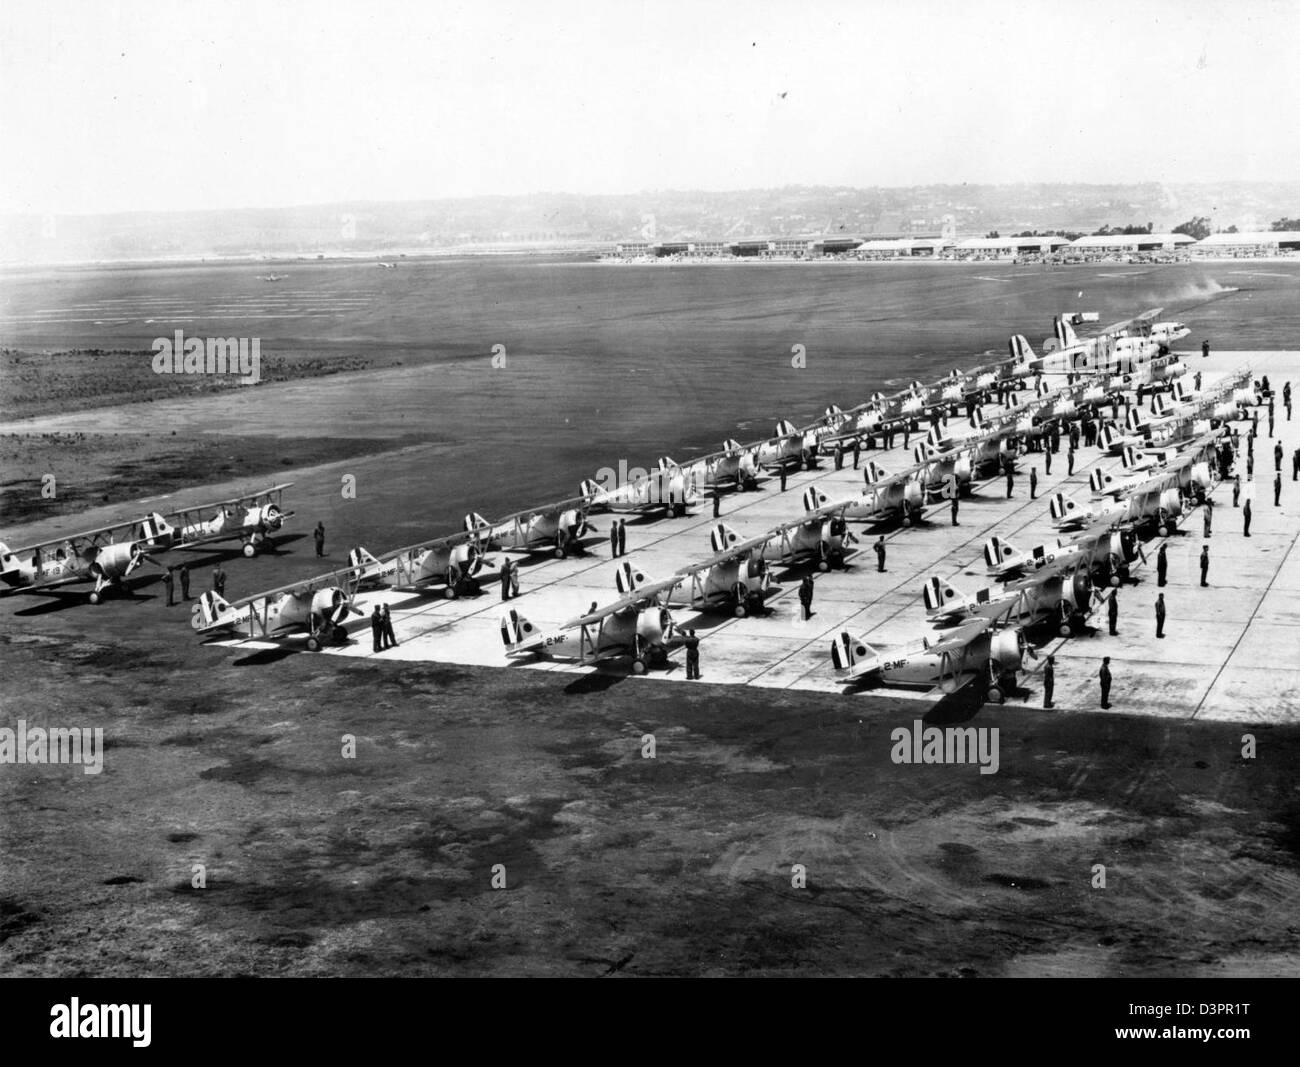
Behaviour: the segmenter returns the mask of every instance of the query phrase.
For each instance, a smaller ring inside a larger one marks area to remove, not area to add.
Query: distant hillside
[[[223,211],[147,212],[97,216],[0,216],[0,261],[12,263],[169,258],[332,255],[555,246],[600,248],[631,237],[672,240],[821,235],[869,236],[938,233],[945,215],[954,216],[959,236],[1055,229],[1090,232],[1101,227],[1152,223],[1159,232],[1197,216],[1208,216],[1214,228],[1266,229],[1275,218],[1300,216],[1300,182],[1272,183],[1089,185],[1085,184],[937,185],[902,188],[792,187],[727,192],[667,191],[611,196],[547,194],[384,203],[343,203],[288,208]]]

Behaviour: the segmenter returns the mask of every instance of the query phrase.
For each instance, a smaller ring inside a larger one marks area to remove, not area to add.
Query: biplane
[[[345,624],[348,614],[365,615],[354,603],[361,579],[359,568],[349,567],[261,593],[230,603],[211,590],[203,593],[192,610],[191,625],[201,636],[224,632],[244,640],[280,640],[306,634],[305,646],[308,651],[319,651],[326,643],[343,644],[348,638]]]

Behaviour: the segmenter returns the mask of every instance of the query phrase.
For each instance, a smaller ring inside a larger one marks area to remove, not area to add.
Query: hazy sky
[[[5,0],[0,13],[0,211],[73,212],[286,205],[357,199],[385,200],[555,191],[619,193],[671,188],[731,189],[789,184],[897,185],[959,182],[1300,180],[1300,141],[1293,124],[1300,88],[1300,1],[1275,0],[1037,0],[824,0],[724,2],[407,3],[343,2],[155,3]]]

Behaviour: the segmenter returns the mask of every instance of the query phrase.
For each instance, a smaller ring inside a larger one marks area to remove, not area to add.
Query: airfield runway
[[[1273,440],[1260,433],[1254,482],[1243,481],[1243,498],[1253,500],[1252,538],[1242,538],[1241,512],[1232,510],[1230,484],[1217,487],[1211,538],[1203,538],[1201,509],[1185,513],[1169,540],[1166,639],[1155,638],[1153,569],[1134,564],[1137,583],[1120,588],[1118,637],[1108,636],[1101,604],[1084,636],[1053,640],[1032,660],[1009,704],[1041,705],[1039,674],[1047,652],[1057,655],[1056,706],[1062,709],[1099,709],[1098,670],[1103,654],[1112,658],[1112,711],[1153,715],[1272,723],[1300,721],[1300,665],[1293,656],[1300,620],[1295,604],[1300,585],[1300,486],[1290,480],[1290,455],[1300,444],[1300,421],[1288,423],[1282,408],[1276,430],[1285,449],[1282,507],[1272,506]],[[983,483],[960,505],[959,527],[952,527],[946,500],[928,507],[924,525],[887,532],[887,572],[878,574],[869,528],[851,524],[859,539],[846,569],[820,573],[810,563],[775,569],[769,614],[741,619],[677,607],[673,619],[701,636],[702,683],[833,692],[846,690],[831,674],[829,645],[843,630],[884,652],[935,631],[926,622],[920,592],[925,579],[935,574],[969,594],[994,583],[985,570],[983,544],[994,534],[1022,549],[1055,542],[1047,501],[1056,492],[1089,501],[1092,469],[1121,470],[1120,461],[1096,448],[1080,447],[1073,476],[1069,476],[1064,446],[1045,475],[1041,452],[1023,455],[1009,501],[1002,476]],[[618,594],[606,531],[619,516],[599,515],[585,554],[558,561],[543,553],[527,558],[521,568],[521,597],[502,604],[492,569],[482,571],[483,594],[449,601],[440,593],[362,593],[356,602],[368,615],[374,603],[390,604],[399,645],[376,655],[364,619],[348,624],[355,640],[324,654],[496,666],[518,663],[538,669],[585,673],[595,669],[558,658],[505,656],[499,629],[503,611],[513,607],[546,634]],[[813,483],[835,500],[861,492],[863,473],[823,458],[818,470],[791,473],[784,494],[771,476],[754,493],[725,492],[720,519],[746,538],[801,515],[802,492]],[[706,494],[683,519],[629,516],[626,560],[654,579],[710,554],[711,500]],[[1207,387],[1225,373],[1248,365],[1276,380],[1300,379],[1300,353],[1220,352],[1209,357],[1185,355],[1191,368],[1202,372]],[[804,622],[797,598],[797,582],[806,572],[815,578],[814,616]],[[862,453],[892,471],[911,464],[900,438],[892,451]],[[681,649],[669,669],[649,672],[645,681],[686,681]],[[916,701],[921,715],[944,694],[896,689],[896,695]],[[1210,546],[1210,586],[1200,588],[1198,562],[1202,544]],[[1029,497],[1028,469],[1038,469],[1037,500]],[[1153,567],[1158,538],[1145,548]],[[955,419],[950,430],[958,438],[965,428]],[[600,670],[626,671],[617,660]]]

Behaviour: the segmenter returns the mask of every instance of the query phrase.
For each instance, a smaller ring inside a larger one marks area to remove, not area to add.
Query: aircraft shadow
[[[243,657],[231,661],[232,666],[241,667],[260,666],[278,662],[286,658],[298,654],[296,650],[288,648],[277,648],[273,649],[259,649]]]

